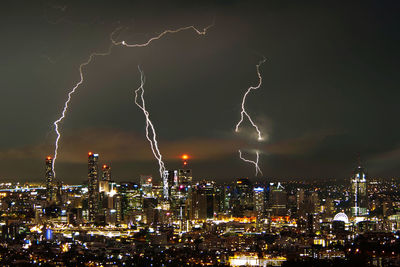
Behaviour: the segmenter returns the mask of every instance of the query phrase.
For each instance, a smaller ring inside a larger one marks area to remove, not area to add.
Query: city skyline
[[[0,103],[3,109],[0,116],[4,130],[0,134],[1,181],[44,181],[43,159],[52,153],[55,138],[51,126],[59,113],[67,92],[79,79],[78,67],[91,53],[108,49],[110,35],[116,28],[123,27],[117,38],[140,42],[167,29],[194,25],[202,30],[216,20],[205,36],[184,32],[168,36],[145,48],[115,49],[110,56],[98,58],[84,69],[86,81],[71,103],[70,113],[61,126],[64,133],[60,146],[57,178],[67,183],[79,183],[87,178],[85,156],[89,150],[97,151],[105,162],[111,165],[115,179],[119,181],[136,181],[141,174],[147,173],[158,179],[158,168],[144,135],[144,118],[134,103],[133,91],[141,84],[136,65],[141,65],[146,73],[146,101],[158,134],[160,148],[168,168],[176,168],[180,162],[179,156],[184,153],[191,155],[195,181],[205,178],[227,181],[241,177],[254,178],[254,167],[238,159],[237,149],[243,149],[252,160],[256,149],[260,151],[260,166],[265,178],[323,179],[328,178],[349,179],[359,153],[371,177],[397,177],[400,172],[397,162],[400,158],[398,143],[399,128],[396,123],[397,91],[396,63],[399,59],[396,9],[399,5],[367,2],[360,6],[353,3],[305,4],[284,5],[272,2],[229,2],[218,4],[212,2],[187,4],[180,8],[161,5],[125,3],[115,6],[102,1],[93,9],[85,4],[43,1],[39,4],[26,3],[23,9],[12,3],[5,3],[2,33],[4,41],[0,46],[3,97]],[[247,110],[260,127],[267,138],[262,142],[254,141],[254,131],[246,121],[243,133],[236,134],[234,127],[240,116],[241,97],[248,87],[258,84],[255,66],[264,55],[267,61],[260,67],[263,85],[248,96]]]
[[[46,186],[34,184],[0,183],[1,235],[0,251],[2,264],[38,264],[47,263],[61,265],[104,264],[118,266],[124,265],[207,266],[295,266],[301,264],[308,266],[330,266],[334,264],[344,264],[356,266],[399,266],[400,200],[398,179],[369,179],[359,161],[353,172],[353,177],[343,184],[332,181],[317,181],[307,183],[295,180],[286,182],[256,182],[247,178],[241,178],[222,184],[212,180],[193,181],[188,154],[181,155],[182,164],[180,169],[166,171],[163,184],[156,183],[149,175],[141,175],[139,183],[114,181],[111,166],[100,163],[99,153],[87,152],[87,184],[67,185],[53,180],[52,157],[46,157]]]

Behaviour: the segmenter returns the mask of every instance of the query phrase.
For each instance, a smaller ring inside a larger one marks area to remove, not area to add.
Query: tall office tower
[[[182,169],[178,170],[178,177],[177,181],[180,189],[184,188],[186,190],[182,190],[188,192],[190,189],[192,181],[192,170],[190,169],[188,169],[188,164],[189,156],[186,154],[185,154],[181,156],[182,162]],[[181,190],[180,190],[181,192],[183,191]]]
[[[98,212],[99,202],[99,184],[98,161],[98,154],[95,154],[89,151],[88,156],[88,198],[89,214],[88,218],[90,222],[94,222],[95,219]]]
[[[131,225],[136,223],[142,219],[142,212],[143,204],[141,191],[139,185],[131,182],[124,182],[120,184],[118,191],[121,197],[121,201],[122,219],[127,225]]]
[[[236,183],[236,191],[238,195],[240,202],[241,206],[245,208],[251,208],[253,205],[253,198],[252,185],[249,179],[247,178],[241,178],[243,179],[238,179]]]
[[[114,181],[99,181],[99,198],[98,211],[96,217],[96,222],[106,224],[117,224],[121,222],[123,218],[122,208],[123,202],[123,196],[125,192],[119,192],[118,185]],[[120,188],[124,187],[119,187]]]
[[[230,185],[223,185],[222,200],[221,206],[222,204],[221,211],[226,214],[227,214],[231,213],[232,209],[232,188],[234,188]]]
[[[367,185],[366,174],[363,168],[359,165],[355,170],[353,175],[351,178],[351,212],[352,216],[364,216],[368,215],[368,206]]]
[[[113,198],[114,210],[116,214],[115,219],[116,217],[116,223],[120,223],[122,221],[123,217],[122,202],[122,198],[120,194],[116,194]]]
[[[111,188],[110,182],[106,180],[102,180],[100,181],[99,182],[99,186],[98,213],[96,216],[96,221],[102,223],[106,223],[107,217],[107,216],[109,209],[108,200]]]
[[[134,183],[122,183],[120,186],[120,193],[123,199],[123,208],[125,211],[129,211],[133,210],[138,211],[142,210],[142,198],[140,189],[139,185],[138,185]]]
[[[257,186],[253,188],[254,209],[255,213],[256,211],[257,219],[261,219],[264,217],[265,207],[265,191],[264,187],[260,186]]]
[[[192,181],[192,170],[188,169],[179,169],[177,175],[178,175],[177,178],[179,189],[180,192],[183,193],[188,191],[188,188],[190,188]]]
[[[265,218],[265,188],[262,186],[255,186],[253,189],[253,194],[254,210],[256,217],[256,227],[257,231],[260,231],[263,225],[263,222]]]
[[[177,198],[178,186],[178,170],[172,170],[168,171],[168,187],[169,199],[171,203]]]
[[[110,182],[111,180],[111,167],[108,165],[104,164],[102,167],[102,181],[106,181]]]
[[[172,189],[176,183],[177,179],[178,178],[174,179],[175,175],[174,176],[175,171],[171,170],[165,170],[163,176],[163,196],[164,200],[170,200],[171,198],[172,193]]]
[[[271,183],[270,186],[270,194],[269,198],[270,206],[272,211],[272,215],[277,216],[286,216],[287,214],[287,210],[286,206],[287,202],[287,194],[283,187],[282,187],[280,183],[275,184]]]
[[[214,182],[208,181],[203,181],[195,185],[192,191],[192,195],[190,213],[190,220],[201,220],[205,221],[205,220],[214,218],[215,206],[215,186]]]
[[[192,171],[191,169],[187,169],[189,156],[185,154],[186,155],[181,156],[183,169],[181,169],[174,171],[174,175],[173,182],[174,186],[173,190],[175,197],[175,199],[179,199],[183,203],[187,200],[191,192],[192,178]]]
[[[109,209],[108,205],[107,203],[111,188],[111,167],[105,164],[102,167],[102,177],[100,181],[99,179],[99,196],[98,203],[98,221],[102,222],[106,222],[107,220],[107,216]]]
[[[187,219],[188,217],[188,213],[190,209],[190,205],[187,204],[190,200],[191,193],[192,189],[192,170],[188,169],[179,169],[177,173],[177,187],[176,191],[181,215],[181,219]]]
[[[142,193],[144,198],[152,198],[154,197],[152,187],[153,189],[153,183],[152,176],[150,175],[140,175],[140,186],[142,190]]]
[[[52,166],[53,160],[51,156],[47,156],[46,159],[46,171],[45,175],[46,183],[46,197],[47,201],[51,201],[54,200],[55,193],[54,190],[54,181],[53,183],[54,176],[54,172]]]
[[[224,197],[224,186],[222,185],[215,185],[214,192],[214,213],[219,214],[223,213]]]
[[[240,178],[242,179],[238,179],[234,185],[232,203],[232,210],[233,216],[237,217],[241,217],[245,215],[246,211],[251,211],[253,208],[253,197],[252,186],[248,178]]]
[[[121,206],[122,204],[122,200],[120,195],[118,192],[117,188],[117,184],[114,182],[109,182],[109,192],[107,193],[105,205],[106,210],[105,211],[105,222],[108,224],[116,224],[121,222],[122,216],[122,210]]]
[[[169,200],[170,196],[170,171],[166,170],[165,170],[163,174],[162,180],[163,179],[162,183],[163,191],[163,199],[165,200]]]

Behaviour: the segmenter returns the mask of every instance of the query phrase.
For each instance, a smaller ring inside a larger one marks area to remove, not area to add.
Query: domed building
[[[335,215],[333,220],[332,223],[332,227],[334,232],[336,233],[340,232],[344,232],[348,227],[349,220],[347,215],[345,213],[341,212]]]
[[[337,213],[334,217],[333,221],[342,221],[346,224],[350,222],[349,221],[348,217],[345,213],[341,212],[339,213]]]

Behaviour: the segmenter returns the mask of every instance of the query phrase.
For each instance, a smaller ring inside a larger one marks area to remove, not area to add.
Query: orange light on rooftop
[[[94,153],[91,152],[89,152],[88,155],[90,156]]]
[[[47,156],[47,160],[50,160],[51,158],[51,156]]]
[[[184,160],[190,159],[188,158],[190,157],[186,154],[184,154],[180,157]]]
[[[104,169],[108,167],[105,163],[103,166],[103,170]]]

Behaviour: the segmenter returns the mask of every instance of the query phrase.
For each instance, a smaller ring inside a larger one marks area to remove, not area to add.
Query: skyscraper
[[[366,174],[360,163],[355,170],[353,175],[351,178],[351,212],[352,216],[364,216],[368,215],[368,204],[367,187]]]
[[[175,171],[171,170],[165,170],[163,176],[163,196],[164,200],[170,200],[172,191],[171,190],[174,185],[175,185],[175,181],[177,181],[177,179],[174,179],[175,175],[174,176]]]
[[[184,226],[184,222],[186,222],[189,217],[191,206],[191,202],[190,204],[191,199],[192,185],[192,171],[189,169],[180,169],[174,171],[174,184],[171,188],[171,207],[173,211],[173,217],[180,221],[180,230],[182,230]]]
[[[265,191],[264,187],[260,186],[258,186],[253,188],[254,206],[254,211],[256,212],[257,218],[257,219],[262,218],[263,218],[265,210]]]
[[[98,154],[95,154],[89,151],[88,156],[88,198],[89,214],[88,218],[90,222],[94,221],[98,212],[99,196],[99,184],[98,161]]]
[[[287,211],[286,207],[287,203],[287,194],[282,185],[278,182],[277,184],[271,183],[270,184],[270,190],[269,203],[272,211],[272,215],[277,216],[285,216],[287,215]]]
[[[246,212],[251,211],[253,208],[253,198],[252,185],[249,179],[247,178],[240,178],[235,182],[233,191],[232,208],[233,216],[237,217],[241,217],[245,216]]]
[[[205,220],[214,218],[214,212],[216,212],[215,207],[215,183],[211,181],[202,181],[193,187],[191,203],[190,214],[190,219],[195,220],[201,220],[205,221]]]
[[[102,181],[106,181],[110,182],[111,180],[111,167],[108,165],[104,164],[102,167]]]
[[[143,197],[148,198],[152,198],[154,197],[153,192],[153,179],[151,175],[140,175],[140,186],[142,190]]]
[[[54,177],[54,173],[52,165],[53,160],[51,156],[47,156],[46,159],[46,171],[45,175],[46,183],[46,197],[47,201],[52,201],[54,198],[55,193],[54,190],[54,183],[53,181]]]

